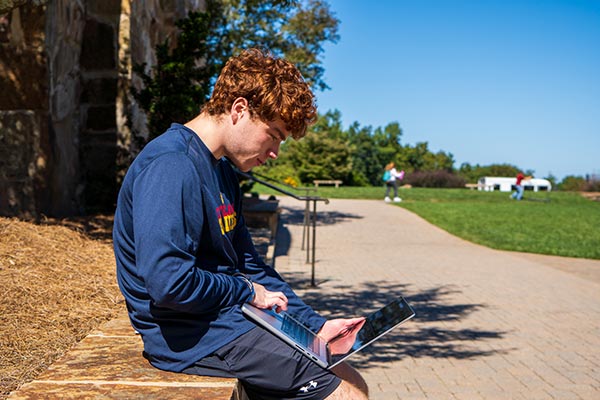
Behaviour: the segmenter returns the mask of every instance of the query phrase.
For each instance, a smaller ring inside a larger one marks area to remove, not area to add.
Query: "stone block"
[[[117,78],[100,78],[96,79],[92,79],[84,81],[82,91],[81,102],[93,105],[110,104],[114,104],[117,94]]]
[[[23,111],[0,111],[0,215],[13,215],[30,216],[35,215],[36,206],[36,176],[38,169],[44,166],[39,147],[40,139],[40,131],[39,116],[36,112],[29,110]]]
[[[7,182],[0,179],[0,215],[7,216],[16,216],[31,217],[36,215],[36,206],[33,200],[33,186],[30,181],[22,182]]]
[[[0,111],[0,175],[3,179],[23,181],[30,177],[29,169],[34,155],[34,138],[39,136],[35,112],[31,111]]]
[[[115,32],[113,26],[91,19],[87,19],[84,27],[80,61],[81,67],[86,70],[112,70],[116,68],[116,60],[117,56],[115,47],[116,43]]]
[[[81,154],[81,163],[84,170],[89,174],[90,170],[94,174],[106,174],[109,170],[114,172],[117,149],[116,148],[116,133],[112,132],[111,134],[97,135],[92,135],[86,132],[86,136],[82,138],[80,156]]]
[[[100,400],[177,400],[184,399],[207,400],[230,400],[234,398],[235,382],[224,387],[188,386],[165,385],[161,381],[155,385],[121,384],[115,383],[99,384],[95,382],[88,383],[84,382],[73,382],[61,383],[35,381],[23,386],[19,391],[8,397],[9,400],[87,400],[91,399]]]
[[[87,110],[87,119],[85,125],[85,129],[88,131],[102,131],[116,128],[116,110],[114,104],[110,105],[98,106],[90,106]]]
[[[196,376],[162,371],[153,367],[142,355],[143,345],[140,336],[136,335],[130,325],[126,314],[122,313],[116,319],[97,329],[80,342],[33,381],[24,385],[7,398],[11,400],[74,399],[118,399],[129,400],[133,399],[148,400],[157,399],[164,400],[188,398],[210,400],[228,400],[239,399],[243,397],[236,379]]]
[[[102,16],[106,18],[114,17],[118,17],[121,12],[121,0],[103,0],[101,1],[88,1],[86,4],[86,11],[88,15]]]
[[[3,46],[0,46],[0,92],[4,94],[0,98],[0,109],[5,110],[36,109],[43,109],[47,107],[47,73],[44,56],[36,51],[29,49],[24,50],[20,54],[16,54]]]
[[[117,190],[116,179],[116,147],[115,142],[103,141],[105,135],[86,136],[81,149],[81,160],[84,179],[83,201],[85,209],[89,212],[96,211],[104,211],[113,210],[116,199]]]
[[[160,0],[160,4],[161,10],[165,10],[170,11],[172,12],[176,10],[177,2],[176,0]]]
[[[56,121],[61,121],[75,113],[77,109],[76,96],[79,89],[79,80],[77,80],[66,77],[66,79],[56,83],[53,89],[52,98],[52,113]]]

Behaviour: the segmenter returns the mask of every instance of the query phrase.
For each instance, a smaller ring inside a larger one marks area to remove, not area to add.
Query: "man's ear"
[[[235,99],[231,106],[230,115],[232,121],[235,125],[244,115],[244,114],[248,113],[248,100],[242,97],[240,97]]]

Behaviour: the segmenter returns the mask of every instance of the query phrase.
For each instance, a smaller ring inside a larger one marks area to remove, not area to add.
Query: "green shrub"
[[[414,172],[407,175],[404,181],[414,187],[437,188],[464,188],[466,182],[464,178],[446,171],[440,170],[442,171],[424,172]]]
[[[558,189],[562,191],[583,191],[586,184],[586,182],[584,178],[580,176],[574,176],[570,175],[565,177],[558,186]]]
[[[590,192],[600,192],[600,179],[598,179],[592,178],[585,183],[583,187],[583,191]]]

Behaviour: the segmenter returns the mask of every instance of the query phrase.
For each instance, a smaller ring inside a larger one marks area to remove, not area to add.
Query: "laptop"
[[[343,354],[331,354],[330,348],[334,345],[337,338],[332,339],[329,343],[312,331],[302,323],[286,312],[277,313],[273,310],[267,309],[260,309],[247,303],[242,306],[242,311],[246,316],[284,341],[324,368],[331,369],[349,357],[372,343],[404,322],[414,317],[415,313],[402,296],[367,316],[364,323],[357,334],[355,341],[350,350]]]

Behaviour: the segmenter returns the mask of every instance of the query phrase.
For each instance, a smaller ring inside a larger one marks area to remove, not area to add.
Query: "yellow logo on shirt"
[[[216,208],[216,212],[222,234],[224,235],[228,232],[232,231],[236,227],[237,221],[237,215],[233,206],[233,205],[224,203],[224,199],[221,193],[221,200],[222,204]]]

